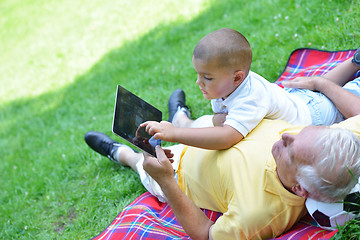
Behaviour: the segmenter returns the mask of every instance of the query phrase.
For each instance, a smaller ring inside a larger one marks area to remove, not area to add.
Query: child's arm
[[[243,135],[233,128],[227,125],[214,127],[200,128],[178,128],[174,126],[169,122],[163,121],[162,122],[148,121],[149,122],[142,123],[139,127],[146,127],[146,131],[150,134],[154,136],[155,139],[159,139],[170,142],[174,142],[181,143],[187,145],[206,149],[215,150],[220,150],[229,148],[243,139]]]

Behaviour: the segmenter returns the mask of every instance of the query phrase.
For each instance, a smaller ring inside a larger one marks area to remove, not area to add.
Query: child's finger
[[[149,123],[149,121],[147,121],[142,123],[138,126],[141,127],[146,127]]]
[[[156,133],[152,136],[157,140],[158,139],[162,139],[162,134],[160,133]]]

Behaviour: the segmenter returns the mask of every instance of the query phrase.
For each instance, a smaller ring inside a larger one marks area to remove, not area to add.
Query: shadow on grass
[[[188,23],[176,23],[169,26],[161,25],[142,37],[108,53],[83,75],[77,77],[74,82],[57,91],[51,92],[32,99],[22,99],[9,103],[0,109],[1,128],[0,139],[2,164],[0,168],[3,172],[0,184],[5,187],[1,190],[0,204],[3,218],[14,222],[7,227],[9,234],[19,233],[30,215],[37,214],[36,218],[41,219],[34,225],[39,229],[43,222],[53,222],[54,226],[49,226],[42,231],[51,231],[67,210],[77,208],[77,216],[82,220],[70,219],[78,237],[89,233],[96,235],[111,221],[115,214],[144,190],[137,178],[136,174],[126,168],[115,165],[91,151],[83,140],[84,134],[90,130],[102,131],[114,137],[111,130],[116,85],[120,84],[165,112],[163,119],[167,119],[167,98],[175,88],[183,88],[187,94],[187,99],[196,117],[211,112],[209,102],[203,99],[195,83],[196,76],[192,67],[191,58],[193,48],[200,38],[211,31],[223,27],[229,27],[239,30],[250,40],[254,53],[253,69],[271,80],[275,80],[282,70],[290,53],[294,48],[303,47],[308,40],[306,38],[293,40],[294,31],[284,21],[274,21],[274,13],[281,12],[295,17],[305,16],[300,21],[307,23],[298,27],[298,32],[313,36],[323,42],[328,40],[319,30],[309,26],[311,19],[322,11],[315,8],[311,16],[306,9],[298,9],[295,4],[288,1],[280,1],[281,7],[272,4],[259,6],[254,3],[227,3],[218,0],[206,11]],[[324,16],[323,29],[332,27],[330,21],[332,17]],[[334,8],[341,6],[345,9],[349,9],[350,3],[332,3]],[[274,29],[288,35],[280,39],[274,37]],[[85,224],[85,219],[97,214],[99,218]],[[41,231],[34,230],[33,234],[37,235]],[[27,210],[30,206],[39,210]],[[354,45],[347,45],[342,48],[354,47]]]

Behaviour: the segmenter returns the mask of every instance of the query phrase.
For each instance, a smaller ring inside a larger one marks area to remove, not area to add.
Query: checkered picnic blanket
[[[318,75],[322,76],[323,75],[332,69],[338,64],[353,56],[356,50],[332,51],[326,51],[314,49],[306,48],[301,48],[295,50],[291,53],[285,68],[283,72],[275,82],[281,86],[281,82],[285,80],[291,80],[297,77]]]
[[[93,240],[136,239],[190,239],[176,219],[174,214],[168,204],[160,202],[147,191],[125,208],[111,223],[111,224]],[[338,51],[332,52],[305,48],[301,48],[292,52],[284,70],[276,82],[281,86],[281,82],[285,80],[291,80],[299,76],[323,75],[334,67],[339,63],[347,59],[353,55],[355,50]],[[326,240],[331,238],[337,231],[328,232],[318,227],[308,214],[295,225],[291,230],[275,239],[282,240],[288,239],[299,240],[305,240],[309,239],[318,240]],[[203,210],[210,220],[215,222],[217,218],[222,214],[208,210]]]
[[[157,199],[148,192],[146,192],[139,197],[129,205],[123,209],[123,210],[101,234],[94,238],[94,240],[123,239],[162,239],[166,240],[179,239],[190,239],[178,222],[173,212],[168,204],[159,202]],[[209,219],[215,222],[222,214],[216,212],[204,209],[203,211]]]

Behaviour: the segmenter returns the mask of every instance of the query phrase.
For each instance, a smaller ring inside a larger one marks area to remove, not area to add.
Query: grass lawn
[[[100,233],[124,207],[145,191],[135,173],[129,169],[115,164],[90,150],[82,139],[88,130],[102,131],[117,139],[111,132],[112,119],[116,86],[120,84],[165,112],[164,119],[167,119],[167,98],[175,88],[184,88],[194,118],[211,112],[210,104],[203,97],[195,83],[196,74],[192,67],[191,57],[194,45],[207,33],[222,27],[231,27],[241,32],[248,38],[253,50],[253,70],[273,82],[280,75],[292,50],[296,48],[308,47],[329,50],[354,49],[360,47],[360,0],[256,0],[252,1],[190,0],[175,1],[167,0],[146,1],[142,0],[43,1],[39,0],[1,0],[0,5],[0,72],[0,239],[88,239]]]

